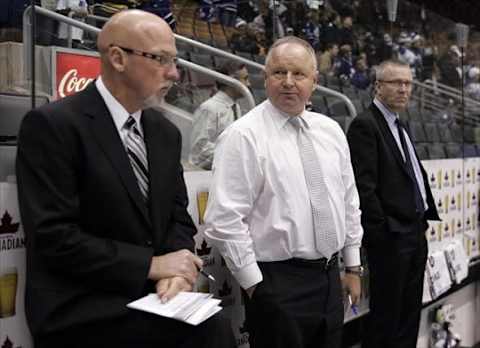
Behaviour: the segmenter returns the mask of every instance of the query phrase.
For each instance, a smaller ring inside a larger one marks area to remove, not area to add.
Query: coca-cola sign
[[[55,86],[56,98],[59,99],[75,93],[82,90],[100,74],[100,57],[79,53],[57,51],[55,57],[56,61]]]

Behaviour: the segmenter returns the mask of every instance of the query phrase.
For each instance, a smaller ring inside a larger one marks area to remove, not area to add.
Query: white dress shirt
[[[218,137],[229,125],[235,121],[235,115],[232,108],[235,108],[237,118],[241,116],[239,107],[231,97],[221,90],[201,104],[194,112],[193,121],[193,126],[190,138],[191,138],[190,162],[205,169],[210,169],[212,165],[214,151],[216,142]]]
[[[315,248],[314,225],[310,201],[296,139],[297,132],[292,124],[288,121],[289,117],[278,110],[267,100],[256,107],[224,131],[219,138],[213,165],[213,178],[205,217],[206,227],[205,233],[208,241],[217,247],[226,260],[227,265],[241,286],[246,289],[262,281],[262,275],[256,261],[278,261],[292,258],[315,259],[324,257]],[[301,116],[304,120],[323,169],[329,195],[328,199],[332,209],[338,243],[343,252],[345,264],[351,266],[360,265],[359,250],[363,233],[360,221],[359,199],[355,183],[346,136],[336,122],[321,114],[304,111]]]
[[[134,118],[137,124],[137,128],[142,136],[143,138],[143,129],[140,120],[142,112],[143,111],[139,110],[131,114],[122,106],[110,92],[106,87],[103,82],[100,75],[95,82],[95,84],[107,107],[112,117],[115,124],[117,130],[124,145],[125,145],[126,138],[128,133],[128,129],[125,126],[127,120],[130,115]]]
[[[424,203],[424,207],[425,211],[428,210],[428,206],[427,201],[425,185],[421,171],[419,162],[417,157],[412,143],[408,133],[403,130],[404,136],[413,168],[414,172]],[[396,142],[399,150],[402,156],[404,161],[406,160],[402,145],[401,144],[398,128],[395,122],[399,117],[397,113],[391,112],[381,101],[376,98],[375,97],[373,103],[376,105],[383,115]]]

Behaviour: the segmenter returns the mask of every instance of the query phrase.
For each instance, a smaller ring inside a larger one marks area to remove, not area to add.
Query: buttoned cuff
[[[243,289],[247,289],[261,282],[263,278],[262,274],[256,262],[255,262],[243,268],[237,272],[233,273],[234,278],[235,277],[239,284]]]
[[[349,248],[344,248],[342,251],[345,266],[348,267],[352,267],[361,265],[360,250],[358,247],[351,247]]]

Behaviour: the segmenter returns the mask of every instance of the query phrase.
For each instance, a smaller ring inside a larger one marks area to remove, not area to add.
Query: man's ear
[[[108,48],[108,58],[111,65],[115,70],[119,72],[123,72],[125,69],[128,58],[126,53],[118,47],[114,46]]]

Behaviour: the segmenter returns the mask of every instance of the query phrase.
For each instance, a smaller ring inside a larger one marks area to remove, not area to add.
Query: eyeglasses
[[[165,54],[157,54],[149,53],[138,50],[136,50],[112,44],[110,47],[117,47],[126,52],[127,53],[148,58],[156,61],[162,66],[169,66],[176,65],[178,60],[177,57]]]
[[[391,85],[397,88],[404,86],[409,89],[412,85],[412,81],[402,80],[377,80],[380,82],[386,83]]]
[[[279,70],[277,71],[273,71],[267,75],[271,76],[280,81],[286,80],[288,77],[288,73],[290,72],[292,77],[295,81],[301,81],[309,77],[305,74],[301,72],[292,72],[288,71]]]

